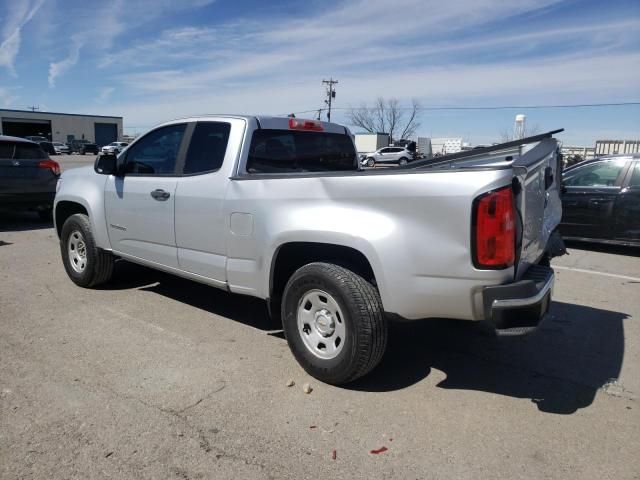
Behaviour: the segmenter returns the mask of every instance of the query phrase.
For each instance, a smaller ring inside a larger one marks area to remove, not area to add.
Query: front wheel
[[[408,159],[404,157],[401,157],[399,161],[399,165],[403,166],[408,164]]]
[[[114,259],[111,254],[100,249],[96,245],[89,219],[85,214],[74,214],[65,221],[61,232],[60,243],[61,253],[65,270],[72,281],[76,284],[83,287],[92,287],[108,281],[112,276],[114,265]]]
[[[370,157],[369,156],[366,163],[368,167],[373,167],[375,165],[375,161],[374,158]]]
[[[370,372],[380,361],[386,348],[387,338],[387,324],[378,290],[361,276],[345,268],[330,263],[311,263],[297,270],[289,280],[285,288],[282,304],[284,332],[293,355],[304,369],[312,376],[324,382],[337,385],[350,382]]]

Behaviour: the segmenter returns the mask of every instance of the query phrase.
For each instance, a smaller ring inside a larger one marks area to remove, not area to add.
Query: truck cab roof
[[[328,133],[343,134],[352,135],[347,127],[334,123],[302,118],[261,115],[247,115],[225,114],[208,114],[206,115],[193,116],[175,119],[158,125],[156,127],[186,122],[211,121],[218,119],[232,118],[245,120],[249,124],[254,123],[256,128],[269,129],[278,129],[287,130],[291,129],[291,120],[313,122],[321,126],[322,130],[316,130]]]

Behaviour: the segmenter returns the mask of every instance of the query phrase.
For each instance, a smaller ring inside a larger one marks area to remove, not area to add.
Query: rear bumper
[[[545,318],[550,306],[554,281],[554,273],[551,267],[536,265],[529,268],[521,280],[510,284],[486,287],[483,290],[483,298],[485,319],[491,321],[499,334],[514,335],[527,333],[537,328]]]

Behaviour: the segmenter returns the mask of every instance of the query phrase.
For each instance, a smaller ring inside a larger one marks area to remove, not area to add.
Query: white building
[[[450,138],[443,137],[439,138],[432,138],[431,141],[432,155],[443,155],[460,152],[462,149],[462,138]]]
[[[389,135],[382,133],[356,133],[354,137],[355,146],[358,153],[370,153],[389,145]]]
[[[640,140],[597,140],[595,146],[595,155],[625,154],[640,153]]]
[[[68,142],[75,139],[85,139],[102,146],[115,141],[121,141],[123,136],[123,118],[111,116],[32,111],[0,109],[0,134],[20,137],[31,136],[42,136],[47,138],[51,141],[62,142]]]

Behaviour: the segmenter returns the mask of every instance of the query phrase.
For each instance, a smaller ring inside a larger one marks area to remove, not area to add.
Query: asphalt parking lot
[[[51,224],[41,223],[35,214],[0,212],[0,478],[298,478],[591,478],[640,479],[640,250],[570,244],[570,255],[555,261],[557,279],[550,317],[536,333],[524,337],[496,338],[480,326],[458,321],[433,320],[392,325],[388,351],[379,368],[362,380],[342,388],[324,385],[307,376],[292,358],[277,324],[269,320],[263,303],[119,261],[114,280],[102,289],[84,290],[69,282],[61,264],[57,239]],[[64,169],[91,162],[93,157],[56,157]],[[308,396],[301,391],[306,381],[314,388]]]

